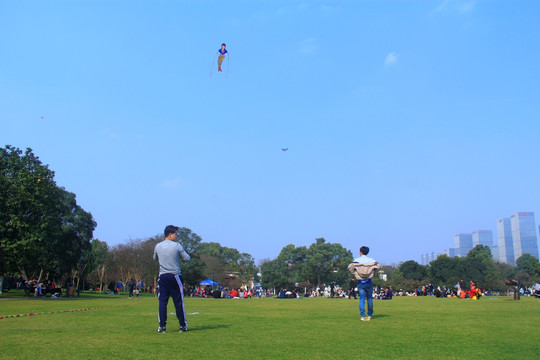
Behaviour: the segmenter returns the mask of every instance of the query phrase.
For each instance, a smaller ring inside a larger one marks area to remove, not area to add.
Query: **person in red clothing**
[[[232,298],[239,297],[239,294],[238,290],[234,289],[230,291],[229,296]]]

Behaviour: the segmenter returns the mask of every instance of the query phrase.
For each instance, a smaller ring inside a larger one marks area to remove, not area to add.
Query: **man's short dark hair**
[[[169,235],[177,232],[178,231],[178,227],[171,225],[169,225],[165,228],[164,233],[165,237],[169,236]]]
[[[365,246],[363,246],[360,248],[360,252],[364,255],[367,255],[369,252],[369,247]]]

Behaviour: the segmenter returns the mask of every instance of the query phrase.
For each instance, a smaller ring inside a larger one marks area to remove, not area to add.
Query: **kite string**
[[[210,72],[209,79],[211,79],[213,68],[217,54],[216,52],[216,54],[213,58],[213,59]]]
[[[230,65],[229,58],[230,60],[230,54],[229,52],[227,59],[227,70],[225,79],[227,80],[228,78],[229,69]]]

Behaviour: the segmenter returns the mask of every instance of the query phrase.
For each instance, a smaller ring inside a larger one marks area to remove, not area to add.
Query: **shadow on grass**
[[[194,328],[189,327],[189,332],[194,332],[199,331],[210,330],[219,329],[228,328],[231,326],[227,324],[221,324],[219,325],[210,325],[198,326]]]
[[[390,317],[390,315],[384,314],[374,314],[372,317],[372,319],[377,319],[381,318]]]

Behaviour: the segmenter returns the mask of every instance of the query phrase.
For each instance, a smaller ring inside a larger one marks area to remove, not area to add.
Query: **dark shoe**
[[[160,327],[162,326],[158,327],[157,332],[160,333],[166,333],[166,328],[164,327]]]
[[[189,331],[188,327],[186,326],[181,326],[179,332],[185,332]]]

